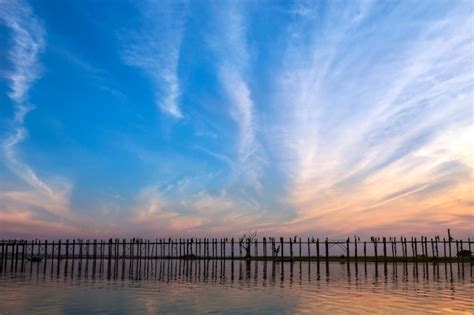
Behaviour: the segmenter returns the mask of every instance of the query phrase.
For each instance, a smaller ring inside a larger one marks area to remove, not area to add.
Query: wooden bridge
[[[0,272],[10,267],[11,270],[23,269],[26,263],[32,263],[51,260],[61,261],[76,260],[106,260],[165,259],[205,259],[265,260],[284,261],[302,261],[307,260],[385,262],[471,261],[471,240],[454,240],[450,237],[446,239],[421,237],[420,240],[413,236],[409,239],[402,237],[372,237],[370,241],[362,241],[357,237],[340,240],[334,240],[314,238],[303,239],[299,237],[285,238],[264,237],[260,240],[254,237],[238,238],[209,238],[163,239],[147,240],[139,238],[128,239],[86,240],[80,239],[68,240],[0,240]]]

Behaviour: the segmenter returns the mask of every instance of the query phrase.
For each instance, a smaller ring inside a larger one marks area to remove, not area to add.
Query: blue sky
[[[50,236],[73,235],[235,235],[257,229],[258,233],[343,235],[385,233],[442,233],[449,227],[466,236],[472,228],[473,190],[473,68],[474,8],[472,1],[230,1],[22,1],[0,0],[0,137],[2,148],[0,159],[0,235]]]

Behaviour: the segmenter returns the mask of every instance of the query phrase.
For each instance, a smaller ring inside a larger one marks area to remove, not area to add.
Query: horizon
[[[473,236],[474,102],[474,6],[472,1],[337,2],[277,1],[252,2],[172,1],[40,1],[0,0],[0,238],[92,238],[235,237],[257,230],[257,236],[313,236],[335,238],[382,236],[447,236],[448,228],[456,240]]]

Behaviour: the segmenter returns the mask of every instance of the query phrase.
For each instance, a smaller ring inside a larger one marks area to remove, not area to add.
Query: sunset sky
[[[214,1],[70,1],[62,0],[20,1],[0,0],[0,237],[117,237],[232,236],[258,230],[258,235],[313,235],[335,237],[382,235],[443,235],[449,227],[456,238],[473,236],[474,184],[474,1]]]

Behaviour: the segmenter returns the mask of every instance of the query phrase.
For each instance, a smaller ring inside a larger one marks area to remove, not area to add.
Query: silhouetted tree
[[[243,244],[242,246],[245,250],[245,257],[251,257],[251,245],[256,239],[257,232],[255,230],[255,232],[247,234],[244,234],[242,238]]]

